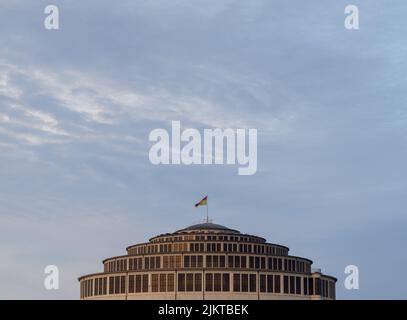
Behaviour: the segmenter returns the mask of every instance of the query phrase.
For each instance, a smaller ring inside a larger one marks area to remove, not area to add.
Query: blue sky
[[[77,299],[79,295],[77,276],[102,270],[101,259],[125,253],[125,247],[163,232],[169,232],[200,221],[206,212],[192,207],[203,195],[209,194],[210,214],[215,222],[289,246],[291,254],[308,257],[325,273],[337,276],[338,299],[406,298],[407,192],[407,112],[406,105],[407,3],[403,1],[351,1],[360,8],[360,31],[348,31],[343,26],[346,1],[257,0],[251,1],[214,0],[140,1],[51,1],[60,8],[60,31],[49,31],[43,28],[45,1],[0,0],[0,298]],[[148,133],[157,127],[170,129],[171,120],[180,120],[185,127],[258,128],[258,172],[252,176],[238,176],[236,166],[152,166],[148,160]],[[60,291],[44,290],[44,266],[56,264],[61,272]],[[343,287],[345,265],[356,264],[360,271],[360,290],[350,292]]]

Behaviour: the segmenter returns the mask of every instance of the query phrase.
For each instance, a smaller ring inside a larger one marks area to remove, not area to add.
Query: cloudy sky
[[[50,1],[0,0],[0,298],[77,299],[79,295],[78,276],[102,270],[101,259],[125,253],[125,247],[163,232],[169,232],[203,220],[204,211],[192,207],[205,194],[209,194],[210,214],[214,221],[290,247],[291,254],[308,257],[314,261],[314,266],[338,278],[337,291],[340,299],[406,298],[407,193],[407,79],[406,1],[351,1],[360,8],[360,31],[349,31],[344,28],[344,8],[350,1],[255,0],[251,1],[224,0],[86,1],[52,1],[60,8],[60,31],[49,31],[44,28],[44,8]],[[236,166],[154,166],[149,161],[149,132],[156,128],[170,128],[171,120],[180,120],[184,127],[205,128],[256,128],[258,132],[258,172],[252,176],[238,176]],[[51,264],[58,265],[61,277],[60,291],[47,291],[44,287],[44,267]],[[360,273],[360,289],[351,291],[344,289],[345,266],[358,265]]]

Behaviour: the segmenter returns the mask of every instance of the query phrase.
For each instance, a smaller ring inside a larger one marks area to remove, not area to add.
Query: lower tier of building
[[[117,299],[124,300],[136,299],[141,300],[145,299],[180,300],[201,300],[254,299],[262,300],[283,299],[317,300],[326,299],[335,299],[335,287],[336,279],[317,272],[308,274],[298,273],[282,273],[258,271],[254,272],[240,272],[235,270],[229,272],[203,269],[190,271],[130,272],[122,273],[102,273],[84,276],[80,278],[80,299],[107,299],[112,300]]]

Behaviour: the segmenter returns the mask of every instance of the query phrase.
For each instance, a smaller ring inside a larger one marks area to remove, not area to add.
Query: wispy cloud
[[[250,108],[236,113],[225,111],[232,107],[231,103],[239,104],[238,99],[227,101],[227,105],[223,105],[218,102],[191,95],[174,94],[164,88],[150,88],[144,89],[130,88],[125,85],[78,71],[64,70],[57,73],[35,67],[23,68],[3,61],[0,65],[0,72],[4,74],[0,94],[6,99],[2,101],[4,111],[1,115],[2,122],[8,125],[7,133],[15,132],[15,138],[20,138],[31,144],[54,143],[70,142],[76,139],[82,139],[95,134],[103,135],[113,131],[124,122],[132,121],[137,124],[143,121],[162,122],[169,123],[170,119],[180,120],[190,124],[205,126],[238,128],[245,127],[259,127],[269,130],[277,135],[287,130],[295,119],[294,113],[269,114],[268,118],[257,118]],[[241,79],[228,75],[231,85],[237,85],[250,91],[255,100],[261,99],[254,89],[255,83]],[[64,109],[78,116],[77,121],[58,118],[57,113]],[[45,111],[40,99],[46,99],[53,102],[53,106]],[[18,128],[33,129],[30,134],[18,132]],[[36,135],[38,131],[49,136],[47,138]],[[18,85],[18,78],[24,78],[24,82]],[[33,98],[38,106],[34,107],[32,103]],[[103,125],[102,129],[97,129],[96,125]],[[79,124],[83,126],[81,131]]]

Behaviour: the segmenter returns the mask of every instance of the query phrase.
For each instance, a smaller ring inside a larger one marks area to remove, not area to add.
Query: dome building
[[[171,299],[195,299],[200,300],[209,299],[258,299],[262,300],[279,299],[295,299],[310,300],[335,299],[335,288],[336,278],[311,269],[312,261],[306,258],[288,255],[289,249],[284,246],[267,242],[264,238],[243,233],[218,224],[208,222],[190,226],[172,233],[157,235],[147,242],[127,247],[127,254],[103,260],[104,272],[80,276],[80,299]]]

